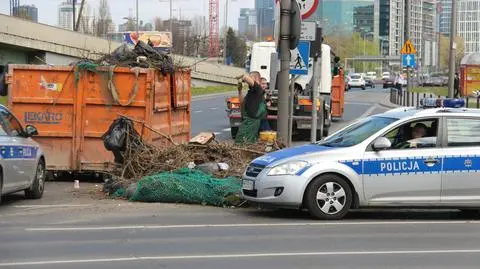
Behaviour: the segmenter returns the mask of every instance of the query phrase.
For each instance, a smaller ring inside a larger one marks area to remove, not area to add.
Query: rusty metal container
[[[107,131],[113,120],[123,115],[136,120],[136,130],[148,141],[158,145],[169,143],[165,137],[171,137],[177,142],[187,142],[190,137],[190,74],[189,70],[176,72],[173,76],[169,75],[164,76],[153,69],[100,67],[94,72],[67,66],[57,67],[33,65],[10,65],[7,80],[9,86],[8,105],[24,124],[30,124],[38,127],[39,133],[35,138],[41,145],[46,155],[48,169],[58,171],[109,171],[113,166],[113,154],[104,149],[102,135]]]

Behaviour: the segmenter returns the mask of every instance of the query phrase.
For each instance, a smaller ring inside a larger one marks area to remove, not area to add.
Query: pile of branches
[[[156,50],[151,46],[140,40],[132,50],[128,45],[124,44],[115,50],[114,52],[99,59],[97,63],[103,65],[112,65],[126,67],[130,67],[153,68],[162,72],[163,75],[174,72],[175,68],[172,58],[166,53]]]
[[[163,148],[159,148],[145,143],[140,146],[131,147],[127,145],[127,150],[124,156],[124,163],[120,177],[126,179],[130,179],[137,180],[143,177],[166,171],[171,171],[187,167],[193,164],[196,166],[209,163],[226,163],[230,167],[226,170],[220,170],[212,174],[217,178],[236,177],[240,177],[249,163],[254,159],[266,153],[258,150],[260,148],[265,148],[270,146],[262,143],[246,146],[239,146],[227,143],[218,142],[214,142],[207,145],[185,144],[173,145]]]
[[[218,178],[235,177],[241,177],[248,164],[254,159],[264,154],[268,151],[273,151],[281,149],[286,146],[278,142],[273,144],[269,143],[259,142],[255,144],[237,145],[232,143],[220,142],[215,140],[206,145],[192,144],[177,144],[169,137],[162,134],[169,142],[168,146],[160,147],[150,144],[143,140],[134,127],[132,120],[123,118],[123,124],[113,124],[111,128],[105,136],[108,138],[108,134],[116,133],[120,133],[118,140],[122,140],[121,146],[115,147],[106,145],[108,150],[112,150],[116,157],[116,162],[121,164],[118,169],[114,172],[114,176],[125,183],[137,181],[144,177],[167,171],[171,171],[183,168],[205,164],[220,163],[224,163],[228,165],[228,169],[215,171],[213,175]],[[115,132],[116,127],[123,130],[120,132]]]

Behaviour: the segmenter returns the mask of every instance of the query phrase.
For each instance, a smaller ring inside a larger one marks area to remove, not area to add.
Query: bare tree
[[[100,0],[99,7],[99,11],[96,20],[96,35],[99,36],[103,36],[107,34],[108,32],[109,26],[111,25],[112,21],[108,0]]]
[[[192,34],[198,36],[205,36],[207,32],[207,24],[206,17],[204,16],[195,16],[192,20]]]

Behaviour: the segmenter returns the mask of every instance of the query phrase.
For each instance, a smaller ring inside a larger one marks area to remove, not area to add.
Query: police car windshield
[[[399,119],[384,117],[374,116],[361,120],[354,124],[342,130],[336,134],[329,137],[325,140],[320,142],[319,145],[330,147],[350,147],[358,144],[362,142],[366,139],[382,129],[386,127]]]

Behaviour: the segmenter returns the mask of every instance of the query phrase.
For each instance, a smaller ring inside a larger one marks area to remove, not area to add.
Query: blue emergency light
[[[461,99],[455,99],[449,98],[445,99],[439,98],[427,98],[420,100],[420,105],[424,108],[458,108],[465,107],[465,100]]]

